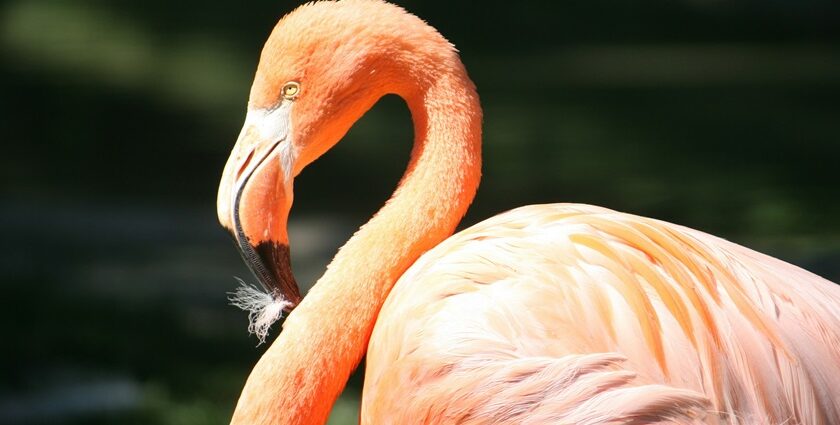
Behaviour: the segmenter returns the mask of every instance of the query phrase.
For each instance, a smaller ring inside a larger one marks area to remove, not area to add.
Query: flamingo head
[[[232,233],[245,261],[269,295],[284,302],[283,309],[289,311],[302,299],[290,268],[287,220],[293,197],[293,179],[303,168],[338,142],[358,118],[385,94],[396,93],[408,96],[415,84],[405,84],[408,64],[434,51],[428,43],[443,44],[451,52],[449,43],[419,19],[400,8],[377,0],[347,0],[340,2],[316,2],[302,6],[280,20],[264,46],[251,90],[245,122],[224,170],[217,199],[217,210],[221,224]]]

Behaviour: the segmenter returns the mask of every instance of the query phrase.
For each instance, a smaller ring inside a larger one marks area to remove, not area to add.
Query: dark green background
[[[279,16],[295,7],[290,1],[209,2],[205,1],[8,0],[0,5],[1,103],[0,205],[3,373],[0,383],[0,424],[49,423],[201,424],[226,422],[250,367],[265,348],[246,335],[246,315],[226,305],[225,292],[235,288],[234,275],[250,278],[229,239],[215,222],[215,193],[221,169],[241,126],[248,89],[262,43]],[[680,223],[714,233],[803,266],[835,281],[840,280],[840,47],[840,3],[830,0],[593,0],[528,2],[462,2],[416,0],[399,2],[435,26],[458,47],[485,105],[485,177],[466,224],[522,204],[559,201],[591,203]],[[302,285],[312,284],[336,249],[389,196],[407,160],[411,137],[410,116],[400,99],[386,98],[358,123],[342,143],[299,176],[290,227],[295,268]],[[337,408],[333,423],[354,423],[360,385],[357,377]]]

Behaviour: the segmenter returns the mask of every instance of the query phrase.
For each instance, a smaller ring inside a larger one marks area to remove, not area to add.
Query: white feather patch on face
[[[232,305],[249,312],[249,322],[248,331],[258,337],[260,344],[264,343],[271,325],[282,317],[282,311],[293,304],[278,294],[274,295],[266,293],[255,286],[247,284],[242,280],[237,278],[241,285],[233,292],[228,294],[231,296],[228,298]]]
[[[296,153],[289,136],[291,132],[291,111],[293,102],[288,100],[283,100],[278,106],[272,109],[249,109],[246,116],[244,129],[251,126],[257,129],[261,139],[272,142],[277,141],[281,141],[279,148],[279,158],[287,181],[289,180],[293,169]]]
[[[290,101],[283,101],[278,105],[271,109],[267,109],[249,108],[246,115],[245,122],[246,127],[250,125],[254,126],[258,130],[260,137],[264,140],[276,141],[285,139],[289,133],[290,115],[292,104]]]

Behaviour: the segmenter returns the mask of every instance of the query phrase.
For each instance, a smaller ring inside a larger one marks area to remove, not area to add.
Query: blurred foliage
[[[224,292],[234,286],[230,275],[246,275],[231,244],[215,223],[215,189],[222,167],[241,125],[250,82],[263,41],[280,15],[294,8],[296,2],[257,0],[246,4],[196,1],[9,0],[0,5],[0,46],[4,58],[0,83],[4,156],[0,156],[0,222],[6,242],[0,263],[5,301],[0,328],[13,350],[3,350],[3,363],[14,366],[0,384],[0,423],[136,423],[185,424],[226,423],[247,372],[263,350],[244,334],[244,316],[226,305]],[[830,0],[594,0],[563,2],[456,2],[411,0],[398,3],[431,23],[458,46],[485,106],[484,180],[466,224],[522,204],[544,202],[586,202],[673,221],[730,238],[840,280],[840,206],[838,169],[840,152],[840,3]],[[293,217],[302,237],[292,237],[297,269],[312,282],[337,246],[385,200],[398,180],[410,151],[411,119],[401,100],[388,96],[354,127],[343,142],[298,177]],[[333,423],[355,422],[361,378],[356,375],[334,413]],[[312,216],[333,223],[323,244],[305,236]]]

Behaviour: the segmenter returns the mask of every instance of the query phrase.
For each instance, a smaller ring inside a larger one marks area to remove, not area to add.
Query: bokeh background
[[[237,286],[233,276],[250,277],[228,237],[215,222],[215,193],[222,166],[238,133],[259,51],[275,21],[299,2],[281,0],[217,1],[6,0],[0,4],[0,91],[2,150],[0,157],[0,275],[2,350],[0,424],[226,424],[249,369],[265,348],[246,333],[246,315],[227,305],[226,294]],[[585,0],[548,2],[403,0],[398,2],[433,25],[458,46],[485,106],[484,180],[465,225],[518,205],[559,201],[591,203],[672,221],[711,232],[803,266],[836,282],[840,279],[840,3],[834,0]],[[304,172],[296,182],[296,204],[290,221],[294,268],[302,285],[312,284],[341,243],[379,207],[393,189],[409,156],[411,118],[400,99],[387,97],[361,120],[337,147]],[[355,423],[361,380],[356,375],[333,413],[332,424]]]

